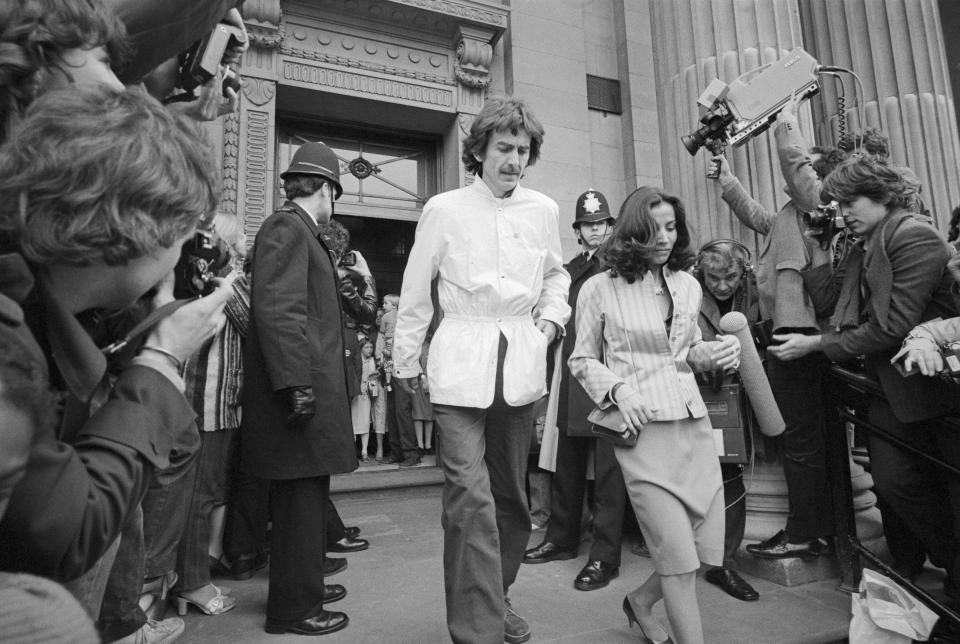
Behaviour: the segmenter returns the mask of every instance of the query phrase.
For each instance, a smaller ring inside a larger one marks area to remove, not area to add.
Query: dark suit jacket
[[[562,352],[562,364],[560,388],[560,403],[558,407],[557,428],[567,434],[572,429],[579,435],[589,431],[590,425],[585,419],[595,406],[577,379],[571,379],[567,361],[572,353],[576,339],[576,329],[575,322],[577,298],[580,289],[586,280],[602,271],[595,254],[590,261],[581,253],[564,266],[571,278],[568,300],[571,310],[570,318],[566,324]]]
[[[251,474],[268,479],[306,478],[354,471],[357,466],[348,395],[339,283],[330,252],[317,236],[317,226],[306,212],[294,203],[288,202],[264,222],[254,244],[250,328],[245,348],[244,399],[241,442],[243,459]],[[311,386],[316,399],[316,415],[301,425],[287,426],[284,388]]]
[[[903,422],[913,422],[956,412],[956,390],[943,382],[928,378],[900,376],[888,362],[910,330],[922,322],[938,317],[947,318],[956,316],[957,312],[950,288],[953,280],[944,268],[951,252],[934,228],[915,219],[910,213],[892,213],[881,222],[875,236],[876,243],[865,255],[858,246],[848,256],[841,284],[837,286],[833,281],[831,267],[827,265],[803,272],[804,280],[819,312],[835,308],[829,327],[822,335],[822,351],[833,361],[845,361],[860,355],[865,355],[867,366],[879,379],[897,418]]]
[[[104,357],[80,323],[50,296],[41,295],[23,258],[15,254],[0,255],[0,337],[27,361],[32,361],[67,405],[57,425],[44,425],[36,430],[25,475],[14,488],[6,514],[0,518],[0,570],[25,571],[65,582],[77,577],[93,566],[119,535],[124,520],[141,501],[155,470],[168,467],[172,436],[193,425],[195,415],[181,392],[165,376],[151,368],[135,365],[124,368],[112,388],[106,387]],[[95,414],[89,413],[91,399],[99,405]]]

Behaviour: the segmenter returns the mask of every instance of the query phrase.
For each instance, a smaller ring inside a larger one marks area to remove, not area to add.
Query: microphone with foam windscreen
[[[774,398],[753,340],[746,317],[742,313],[734,311],[726,314],[721,318],[719,325],[723,332],[737,337],[741,345],[741,351],[739,372],[744,387],[758,422],[759,427],[763,434],[773,437],[782,434],[785,429],[785,423]]]

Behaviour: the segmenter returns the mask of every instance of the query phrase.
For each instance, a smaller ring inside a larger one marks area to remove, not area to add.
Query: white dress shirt
[[[497,199],[479,176],[470,186],[442,193],[428,201],[421,216],[403,279],[394,343],[395,375],[405,378],[419,375],[421,346],[432,317],[431,281],[438,276],[438,297],[443,319],[432,341],[428,372],[433,403],[480,408],[490,407],[494,397],[499,336],[503,333],[508,343],[503,370],[503,394],[507,404],[516,406],[533,402],[545,394],[547,339],[534,323],[541,319],[553,322],[561,330],[571,312],[566,300],[571,279],[563,267],[558,226],[558,205],[541,193],[518,186],[509,197]]]

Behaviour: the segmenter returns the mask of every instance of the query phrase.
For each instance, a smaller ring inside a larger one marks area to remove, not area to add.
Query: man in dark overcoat
[[[586,485],[587,460],[593,445],[595,479],[593,517],[593,540],[587,562],[575,578],[574,585],[577,589],[587,591],[605,587],[619,572],[626,490],[621,471],[614,455],[612,443],[590,438],[587,417],[595,405],[576,379],[571,379],[566,363],[572,352],[576,339],[575,316],[577,297],[581,286],[591,277],[603,271],[595,252],[608,235],[614,221],[606,197],[598,191],[589,189],[578,197],[573,226],[583,251],[564,266],[571,278],[569,301],[572,312],[565,331],[557,424],[558,429],[556,465],[551,488],[551,509],[549,525],[543,542],[525,553],[523,563],[534,564],[576,557],[580,541],[582,508]]]
[[[357,468],[348,394],[338,275],[330,252],[318,234],[333,212],[333,201],[341,195],[338,160],[332,150],[322,143],[306,143],[295,153],[289,169],[281,175],[288,201],[264,222],[254,244],[250,330],[245,350],[244,411],[241,425],[244,467],[253,475],[269,480],[272,523],[271,553],[266,632],[323,635],[344,628],[349,620],[345,613],[325,610],[323,605],[341,599],[347,592],[341,585],[324,585],[323,571],[327,503],[331,475],[353,471]]]

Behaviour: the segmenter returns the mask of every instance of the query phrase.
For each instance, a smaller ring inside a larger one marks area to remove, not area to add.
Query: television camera
[[[706,147],[714,154],[721,154],[728,143],[737,147],[766,130],[785,106],[795,97],[803,99],[816,95],[821,88],[817,75],[821,68],[815,59],[801,48],[796,48],[780,59],[744,73],[728,84],[718,79],[712,81],[698,99],[698,104],[703,110],[699,129],[681,138],[681,142],[691,155],[695,155],[701,147]],[[712,167],[707,175],[714,177],[720,168]]]

